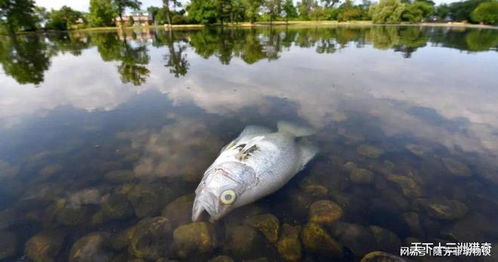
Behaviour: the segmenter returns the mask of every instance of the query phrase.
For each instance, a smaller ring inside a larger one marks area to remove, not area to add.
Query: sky
[[[64,5],[68,6],[76,10],[83,11],[88,11],[89,5],[90,0],[35,0],[37,5],[45,7],[50,10],[51,9],[58,9]],[[150,6],[162,6],[162,0],[141,0],[142,4],[142,9],[146,10],[145,9]],[[457,0],[434,0],[435,4],[454,2]],[[186,0],[180,2],[186,2]]]

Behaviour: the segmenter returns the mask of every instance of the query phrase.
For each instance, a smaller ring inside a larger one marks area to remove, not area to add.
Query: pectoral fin
[[[318,147],[314,144],[306,140],[302,140],[298,142],[298,147],[300,151],[301,168],[299,169],[303,169],[306,164],[312,159],[314,158],[314,157],[319,151]]]

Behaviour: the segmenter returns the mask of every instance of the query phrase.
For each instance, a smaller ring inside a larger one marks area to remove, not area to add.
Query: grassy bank
[[[252,24],[248,22],[234,23],[226,23],[222,26],[231,27],[247,27],[276,26],[316,26],[347,25],[354,25],[365,26],[374,25],[371,21],[351,21],[345,22],[331,21],[327,20],[327,21],[273,21],[272,23],[263,21]],[[400,24],[388,24],[391,25],[420,26],[429,26],[452,27],[484,28],[493,29],[498,29],[498,26],[483,25],[453,22],[449,23],[429,23],[407,24],[402,23]],[[175,25],[158,25],[144,26],[126,27],[125,30],[144,29],[193,29],[206,27],[206,25],[194,24],[179,24]],[[76,29],[72,31],[102,31],[117,30],[117,27],[97,27],[93,28]],[[221,24],[214,24],[208,26],[221,26]],[[374,24],[377,25],[381,24]]]

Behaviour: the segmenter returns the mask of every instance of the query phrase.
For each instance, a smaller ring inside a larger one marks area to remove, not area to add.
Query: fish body
[[[205,172],[201,181],[195,192],[196,196],[193,206],[192,215],[192,220],[197,221],[204,210],[210,215],[212,221],[218,220],[236,208],[253,202],[276,191],[282,187],[308,163],[317,153],[317,148],[303,140],[297,142],[296,138],[313,134],[309,129],[298,127],[280,121],[277,133],[265,127],[249,126],[244,129],[239,136],[222,149],[219,156]]]

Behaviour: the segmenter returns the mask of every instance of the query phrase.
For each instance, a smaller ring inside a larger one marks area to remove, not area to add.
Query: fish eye
[[[223,204],[228,205],[232,204],[235,202],[236,198],[236,194],[234,190],[229,189],[222,192],[220,196],[220,200]]]

